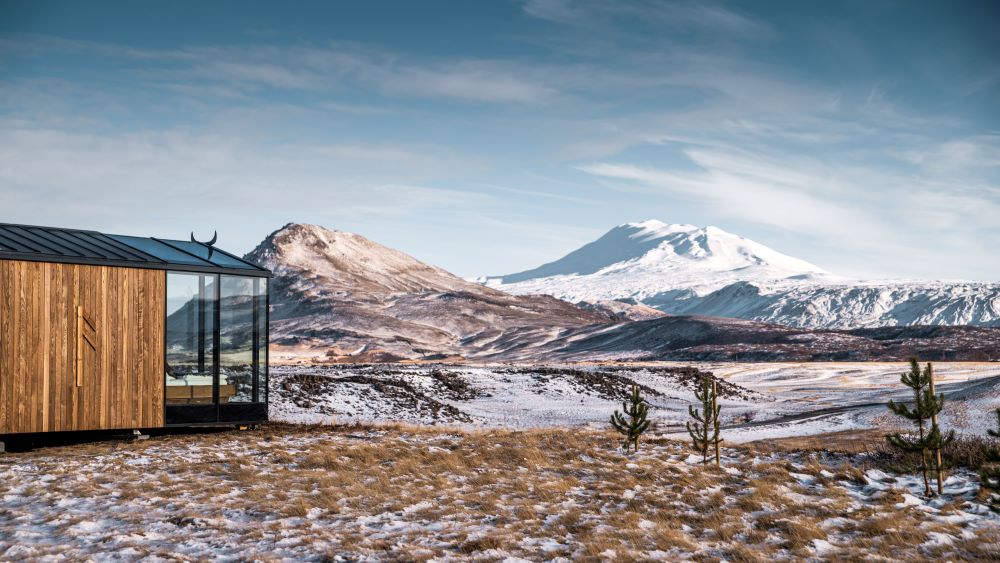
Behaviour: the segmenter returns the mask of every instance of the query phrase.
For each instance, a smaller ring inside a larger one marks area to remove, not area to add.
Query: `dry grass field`
[[[685,443],[647,440],[638,454],[622,455],[615,434],[572,429],[464,431],[421,427],[306,427],[273,425],[257,431],[158,437],[144,442],[104,442],[0,455],[0,559],[307,560],[644,560],[747,561],[770,560],[995,560],[1000,557],[1000,519],[982,506],[970,475],[958,473],[949,478],[945,497],[929,501],[919,498],[917,480],[867,468],[854,456],[797,449],[795,444],[725,448],[724,468],[704,467]]]

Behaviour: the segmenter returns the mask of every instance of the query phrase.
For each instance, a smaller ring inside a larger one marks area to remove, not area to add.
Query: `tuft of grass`
[[[984,449],[1000,447],[1000,442],[997,438],[964,434],[958,434],[953,441],[942,448],[942,457],[947,468],[963,467],[977,472],[985,462]],[[913,452],[905,452],[891,446],[883,440],[873,444],[866,451],[866,462],[874,467],[889,471],[903,473],[911,473],[917,471],[920,465],[920,454]]]
[[[475,538],[466,540],[459,545],[458,552],[466,554],[474,554],[490,550],[501,550],[505,545],[505,538],[495,534],[487,534]]]

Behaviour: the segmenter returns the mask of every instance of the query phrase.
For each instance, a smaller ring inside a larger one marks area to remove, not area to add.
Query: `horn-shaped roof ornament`
[[[217,241],[218,236],[216,231],[214,231],[212,239],[206,242],[204,241],[199,241],[195,238],[193,230],[191,233],[191,241],[197,243],[204,245],[208,248],[208,258],[211,259],[213,252],[213,246]]]

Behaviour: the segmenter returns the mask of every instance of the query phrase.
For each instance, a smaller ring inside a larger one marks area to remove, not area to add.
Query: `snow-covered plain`
[[[764,439],[891,425],[882,402],[903,395],[897,381],[904,364],[697,364],[720,377],[725,421],[722,470],[704,466],[677,428],[685,419],[696,372],[683,364],[633,365],[456,365],[274,366],[270,381],[273,420],[323,423],[316,427],[273,424],[258,431],[157,437],[141,442],[104,442],[0,455],[0,560],[221,560],[225,561],[552,560],[984,560],[1000,558],[1000,514],[989,511],[974,472],[959,468],[946,474],[943,496],[924,498],[919,476],[889,473],[866,455],[796,450]],[[944,423],[977,434],[987,426],[986,410],[1000,405],[996,389],[1000,364],[935,363],[940,389],[950,397]],[[638,453],[622,454],[618,436],[607,429],[607,417],[633,382],[653,404],[656,425]],[[329,426],[357,422],[380,423],[374,426]]]
[[[580,426],[603,427],[633,382],[642,386],[653,408],[654,431],[681,438],[688,405],[695,402],[690,379],[679,378],[670,371],[688,366],[710,372],[739,387],[721,400],[726,440],[735,443],[770,438],[811,435],[869,428],[891,428],[897,423],[884,406],[887,399],[909,400],[908,390],[899,383],[900,374],[909,369],[905,363],[682,363],[660,362],[651,364],[546,366],[466,365],[276,366],[271,370],[272,419],[293,422],[400,422],[459,425],[468,428],[484,427],[517,428]],[[992,409],[1000,408],[1000,363],[940,363],[934,364],[939,390],[947,397],[942,422],[960,433],[983,434],[993,423]]]
[[[154,438],[145,442],[101,443],[0,455],[0,559],[7,561],[346,561],[723,560],[986,560],[1000,556],[1000,517],[981,503],[975,477],[965,469],[949,475],[941,497],[923,499],[917,477],[887,474],[854,456],[723,448],[723,468],[705,467],[684,443],[646,440],[638,453],[622,455],[614,435],[584,430],[500,431],[461,433],[453,430],[271,427],[258,431]]]

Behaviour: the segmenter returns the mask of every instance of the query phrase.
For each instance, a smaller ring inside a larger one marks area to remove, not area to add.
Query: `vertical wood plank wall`
[[[119,429],[161,427],[164,422],[164,309],[166,271],[157,270],[5,260],[0,260],[0,434],[76,430]],[[77,386],[78,305],[82,307],[96,329],[96,345],[84,355],[81,386]]]

